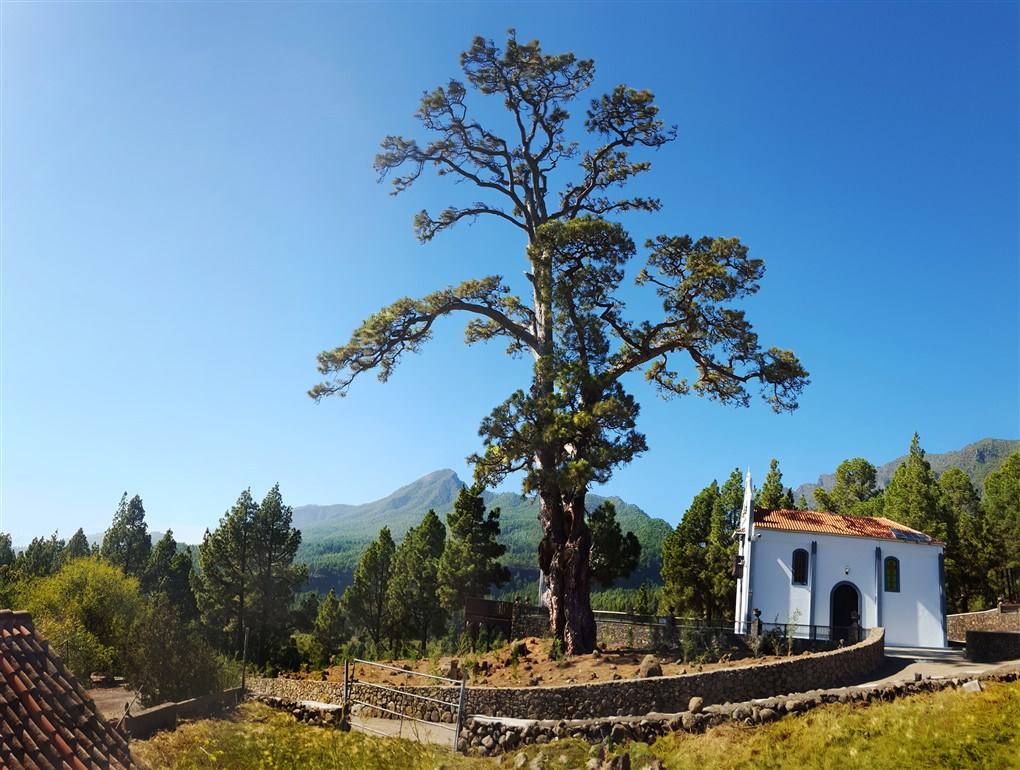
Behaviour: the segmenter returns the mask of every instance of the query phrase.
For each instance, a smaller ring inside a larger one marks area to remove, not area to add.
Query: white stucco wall
[[[887,645],[942,647],[946,645],[941,605],[939,562],[940,546],[875,539],[780,531],[756,527],[751,559],[749,607],[761,609],[761,620],[767,623],[794,623],[806,625],[828,626],[831,622],[830,593],[841,582],[853,583],[861,595],[861,625],[868,627],[885,626]],[[900,592],[882,591],[882,571],[876,576],[875,547],[881,548],[881,559],[892,556],[900,560]],[[808,585],[792,585],[792,557],[795,549],[802,548],[811,554],[812,540],[816,543],[815,564],[808,569]],[[879,617],[878,596],[881,590],[881,623]],[[813,612],[811,605],[812,592],[815,598]]]

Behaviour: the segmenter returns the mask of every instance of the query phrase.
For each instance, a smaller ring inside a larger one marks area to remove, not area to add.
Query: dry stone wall
[[[769,663],[755,663],[693,674],[549,687],[506,688],[470,687],[465,690],[465,714],[544,720],[576,719],[638,715],[654,712],[678,712],[684,710],[692,697],[700,697],[705,705],[767,697],[778,693],[803,691],[845,685],[877,669],[884,660],[884,630],[875,628],[861,643],[832,651],[800,655]],[[423,695],[452,703],[457,701],[458,687],[401,687],[402,695],[355,684],[352,697],[404,714],[432,721],[449,721],[449,710],[411,698],[410,694]],[[249,688],[256,694],[292,701],[306,700],[337,704],[342,702],[342,686],[336,683],[281,678],[271,679],[252,678]]]
[[[967,631],[986,631],[1012,633],[1020,633],[1020,604],[1001,604],[996,608],[986,611],[947,615],[947,635],[949,640],[956,642],[965,642]]]
[[[989,672],[976,679],[923,678],[914,681],[868,687],[817,690],[735,703],[705,706],[696,698],[690,701],[686,710],[676,714],[652,714],[642,717],[578,720],[549,720],[506,723],[492,718],[477,717],[467,719],[458,738],[459,751],[492,756],[512,751],[524,745],[571,737],[594,743],[636,741],[649,743],[662,736],[676,732],[697,733],[727,722],[736,722],[750,726],[772,722],[786,715],[799,715],[828,703],[864,703],[893,700],[900,697],[958,687],[971,691],[980,691],[986,681],[1012,682],[1020,679],[1020,667],[1015,665]]]

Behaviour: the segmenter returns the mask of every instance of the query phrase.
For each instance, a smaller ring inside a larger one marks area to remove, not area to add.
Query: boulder
[[[702,710],[704,705],[704,701],[702,697],[698,696],[694,696],[689,700],[688,709],[691,713],[700,713]]]
[[[641,678],[657,677],[662,676],[662,669],[661,665],[653,655],[649,654],[644,657],[640,665],[638,673]]]
[[[962,685],[962,690],[969,693],[981,692],[983,689],[981,682],[978,680],[969,680]]]

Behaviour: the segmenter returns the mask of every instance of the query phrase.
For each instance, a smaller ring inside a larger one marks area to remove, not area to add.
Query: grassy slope
[[[651,745],[628,745],[634,769],[641,770],[655,755],[670,769],[774,768],[783,769],[867,767],[872,768],[1020,768],[1020,683],[993,685],[978,695],[952,689],[876,705],[831,705],[766,726],[750,728],[727,725],[700,735],[676,734]],[[438,749],[355,733],[347,734],[301,725],[287,715],[253,703],[242,707],[243,719],[236,721],[207,720],[183,725],[174,733],[164,733],[132,745],[133,753],[150,767],[177,770],[228,768],[232,770],[319,768],[379,769],[472,768],[479,770],[501,766],[497,761],[458,757]],[[527,766],[561,770],[585,767],[591,747],[578,741],[567,740],[526,748]],[[512,759],[502,766],[516,766]]]

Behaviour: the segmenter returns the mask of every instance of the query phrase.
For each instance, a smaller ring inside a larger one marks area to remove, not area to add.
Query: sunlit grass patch
[[[672,735],[657,742],[651,747],[632,747],[632,758],[656,754],[670,770],[752,767],[793,769],[863,767],[878,770],[885,768],[1020,768],[1020,684],[992,685],[982,694],[970,694],[957,689],[899,699],[892,702],[868,706],[835,704],[814,710],[801,717],[784,719],[772,724],[753,728],[730,724],[712,730],[704,735]]]
[[[455,755],[440,747],[405,740],[377,737],[357,732],[344,733],[337,730],[315,727],[300,723],[287,714],[256,703],[242,704],[236,719],[204,720],[179,726],[176,731],[157,734],[148,740],[132,743],[132,753],[153,770],[164,768],[171,770],[322,770],[378,770],[382,768],[406,768],[410,770],[441,768],[456,770],[478,766],[478,762]]]

